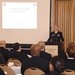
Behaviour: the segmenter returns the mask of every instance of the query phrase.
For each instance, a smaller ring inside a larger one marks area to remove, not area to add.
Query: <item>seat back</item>
[[[44,75],[45,73],[41,70],[37,68],[33,67],[29,68],[28,69],[24,71],[24,75]]]
[[[60,74],[63,75],[75,75],[75,71],[73,70],[68,69],[66,70],[62,73]]]
[[[15,63],[14,64],[14,66],[21,66],[22,64],[19,60],[14,58],[10,58],[9,60],[8,58],[8,64],[11,62]]]
[[[15,75],[13,70],[9,67],[7,65],[1,64],[0,63],[0,68],[3,70],[6,75]]]

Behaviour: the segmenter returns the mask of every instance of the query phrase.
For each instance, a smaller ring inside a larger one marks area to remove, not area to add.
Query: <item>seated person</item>
[[[2,69],[0,67],[0,75],[6,75]]]
[[[30,50],[30,49],[23,50],[23,49],[20,51],[28,55],[31,55]]]
[[[59,57],[63,58],[65,61],[67,59],[66,52],[62,51],[61,53],[60,51]]]
[[[1,53],[0,54],[0,64],[6,64],[6,62]]]
[[[7,63],[8,57],[9,51],[10,50],[6,49],[6,42],[3,40],[1,40],[0,43],[0,52]]]
[[[38,44],[39,45],[41,46],[41,51],[40,55],[41,57],[46,59],[50,61],[51,57],[52,57],[51,54],[45,52],[45,43],[43,41],[39,41]]]
[[[74,42],[70,42],[68,45],[68,47],[72,47],[75,51],[75,43]]]
[[[25,59],[22,64],[21,69],[21,71],[22,75],[24,75],[24,71],[29,68],[31,67],[35,67],[40,69],[46,73],[49,72],[49,68],[48,64],[49,66],[49,61],[45,59],[40,57],[40,54],[41,48],[38,44],[34,44],[33,46],[32,44],[30,51],[31,49],[31,52],[32,58]]]
[[[67,58],[65,61],[65,67],[66,69],[70,69],[75,70],[75,58],[74,60],[75,50],[72,48],[74,47],[68,47],[66,52]]]
[[[68,47],[74,47],[75,45],[73,42],[70,42],[68,45]]]
[[[21,47],[19,43],[14,43],[13,46],[13,51],[9,53],[8,58],[9,60],[9,58],[13,58],[18,59],[21,63],[26,57],[27,59],[27,55],[26,54],[21,52]]]
[[[49,67],[51,73],[48,75],[61,75],[62,72],[64,72],[64,60],[58,56],[54,56],[54,58],[53,56],[50,62]]]

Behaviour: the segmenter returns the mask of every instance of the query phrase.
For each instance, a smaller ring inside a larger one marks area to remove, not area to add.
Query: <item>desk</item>
[[[10,66],[10,68],[14,71],[15,75],[21,75],[21,66]]]

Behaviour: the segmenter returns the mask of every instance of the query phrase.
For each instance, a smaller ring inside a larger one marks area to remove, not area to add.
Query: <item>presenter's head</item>
[[[54,27],[54,31],[58,31],[59,28],[56,24]]]

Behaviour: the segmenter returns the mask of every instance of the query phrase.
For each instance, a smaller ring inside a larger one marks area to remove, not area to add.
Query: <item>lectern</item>
[[[48,51],[48,50],[51,50],[52,54],[54,56],[54,55],[58,55],[59,56],[61,53],[63,49],[63,43],[62,42],[45,42],[45,47],[46,47],[45,53],[46,52],[46,50]],[[54,52],[52,52],[52,49]],[[51,48],[51,49],[48,49]],[[54,49],[56,49],[54,50]],[[58,50],[56,51],[56,50]],[[49,47],[50,46],[50,47]],[[54,47],[55,47],[55,48]]]

